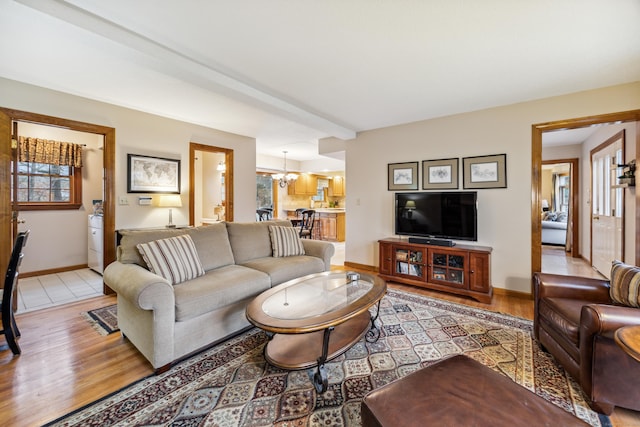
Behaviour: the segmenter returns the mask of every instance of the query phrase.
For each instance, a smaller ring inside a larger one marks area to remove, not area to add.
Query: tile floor
[[[66,272],[19,279],[18,292],[18,309],[16,313],[23,313],[40,309],[47,308],[102,295],[103,289],[102,276],[89,268]],[[332,258],[331,265],[344,265],[345,251],[345,242],[334,242],[335,254]]]
[[[78,270],[19,279],[18,286],[18,308],[16,314],[47,308],[102,295],[103,291],[102,276],[92,270],[86,268]]]

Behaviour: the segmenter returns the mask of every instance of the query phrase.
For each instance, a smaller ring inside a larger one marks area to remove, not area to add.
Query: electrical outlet
[[[120,196],[119,199],[119,205],[127,205],[129,204],[127,196]]]

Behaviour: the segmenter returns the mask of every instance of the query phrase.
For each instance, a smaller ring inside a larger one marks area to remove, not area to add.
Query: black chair
[[[315,215],[316,211],[314,210],[309,209],[302,211],[299,236],[302,238],[306,238],[311,239],[313,236],[313,231],[315,220]]]
[[[258,221],[266,221],[272,218],[272,213],[271,209],[263,208],[261,208],[256,210],[256,214],[258,219]]]
[[[15,355],[21,354],[21,350],[15,339],[21,336],[15,320],[13,306],[13,298],[18,276],[18,272],[23,256],[22,250],[26,244],[29,233],[29,231],[24,232],[19,232],[16,239],[5,277],[4,287],[2,290],[2,300],[0,304],[0,309],[3,329],[0,332],[0,334],[4,334],[9,347]]]

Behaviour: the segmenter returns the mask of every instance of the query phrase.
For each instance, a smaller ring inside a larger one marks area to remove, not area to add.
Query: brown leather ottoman
[[[364,427],[415,426],[515,426],[589,426],[585,422],[533,393],[504,376],[474,360],[462,355],[457,355],[408,375],[371,392],[362,401],[362,421]]]

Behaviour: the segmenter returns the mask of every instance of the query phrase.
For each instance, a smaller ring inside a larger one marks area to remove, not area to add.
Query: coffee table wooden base
[[[310,368],[318,365],[318,359],[323,355],[323,342],[324,330],[301,334],[275,334],[267,344],[264,351],[265,359],[274,366],[289,370],[297,370]],[[370,312],[366,311],[336,326],[330,335],[327,357],[327,361],[334,359],[345,352],[363,337],[369,330],[371,323]]]

